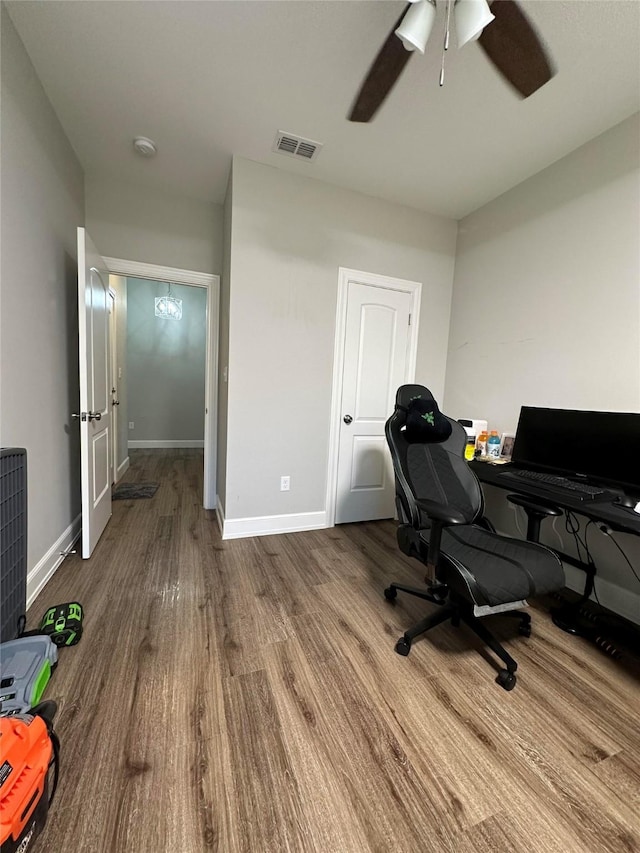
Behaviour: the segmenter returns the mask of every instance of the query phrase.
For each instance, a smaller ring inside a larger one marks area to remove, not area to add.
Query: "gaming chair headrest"
[[[396,397],[396,411],[401,410],[405,415],[405,426],[404,437],[410,443],[439,443],[445,441],[452,434],[452,427],[449,421],[440,411],[438,405],[430,391],[426,387],[418,385],[403,385],[398,389]]]

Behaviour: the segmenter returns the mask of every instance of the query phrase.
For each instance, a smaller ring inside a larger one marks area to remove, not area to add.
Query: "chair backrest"
[[[406,435],[407,408],[415,397],[433,400],[431,392],[422,385],[403,385],[397,390],[395,411],[385,424],[385,433],[393,461],[396,484],[396,499],[400,520],[417,528],[425,526],[425,518],[416,504],[416,499],[431,500],[454,507],[464,515],[469,524],[482,517],[484,510],[483,494],[478,479],[465,461],[464,454],[467,436],[463,427],[456,421],[444,416],[451,426],[451,435],[443,441],[408,441]]]

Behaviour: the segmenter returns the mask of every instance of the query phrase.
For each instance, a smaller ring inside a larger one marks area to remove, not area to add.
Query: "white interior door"
[[[119,411],[117,350],[116,335],[116,302],[115,293],[110,290],[108,295],[109,317],[109,381],[110,393],[109,397],[110,411],[110,428],[111,448],[110,453],[111,475],[111,483],[115,484],[117,480],[117,469],[118,449],[117,445],[118,433],[118,415]]]
[[[90,557],[111,515],[111,488],[109,380],[109,296],[108,275],[105,264],[84,228],[78,228],[79,360],[81,461],[82,518],[82,558]]]
[[[397,388],[409,379],[411,352],[410,318],[414,294],[406,290],[391,289],[348,280],[339,432],[335,523],[341,523],[394,517],[394,480],[391,460],[384,434],[384,426],[393,409]]]

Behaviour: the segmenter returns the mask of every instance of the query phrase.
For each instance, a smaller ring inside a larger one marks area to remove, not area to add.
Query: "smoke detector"
[[[134,138],[133,143],[134,150],[143,157],[149,158],[155,156],[157,152],[157,147],[154,141],[146,137],[140,136]]]

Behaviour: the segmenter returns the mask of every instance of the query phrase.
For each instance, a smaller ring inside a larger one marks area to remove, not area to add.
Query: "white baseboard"
[[[640,594],[634,590],[621,587],[597,575],[595,582],[599,600],[602,606],[606,608],[636,624],[640,625]],[[563,562],[567,586],[574,591],[583,593],[585,581],[585,575],[582,570]]]
[[[221,503],[220,499],[218,495],[216,495],[216,515],[220,532],[224,539],[224,510]]]
[[[65,557],[79,537],[81,532],[81,514],[79,514],[31,571],[28,572],[27,581],[27,609],[29,608],[37,596],[61,564]]]
[[[137,448],[204,448],[204,440],[128,440],[128,449]]]
[[[116,474],[116,482],[119,481],[130,466],[130,458],[127,456],[123,462],[117,467]]]
[[[218,513],[218,520],[222,522],[222,539],[228,539],[278,534],[326,528],[326,511],[313,512],[233,519],[224,518],[221,506]]]

